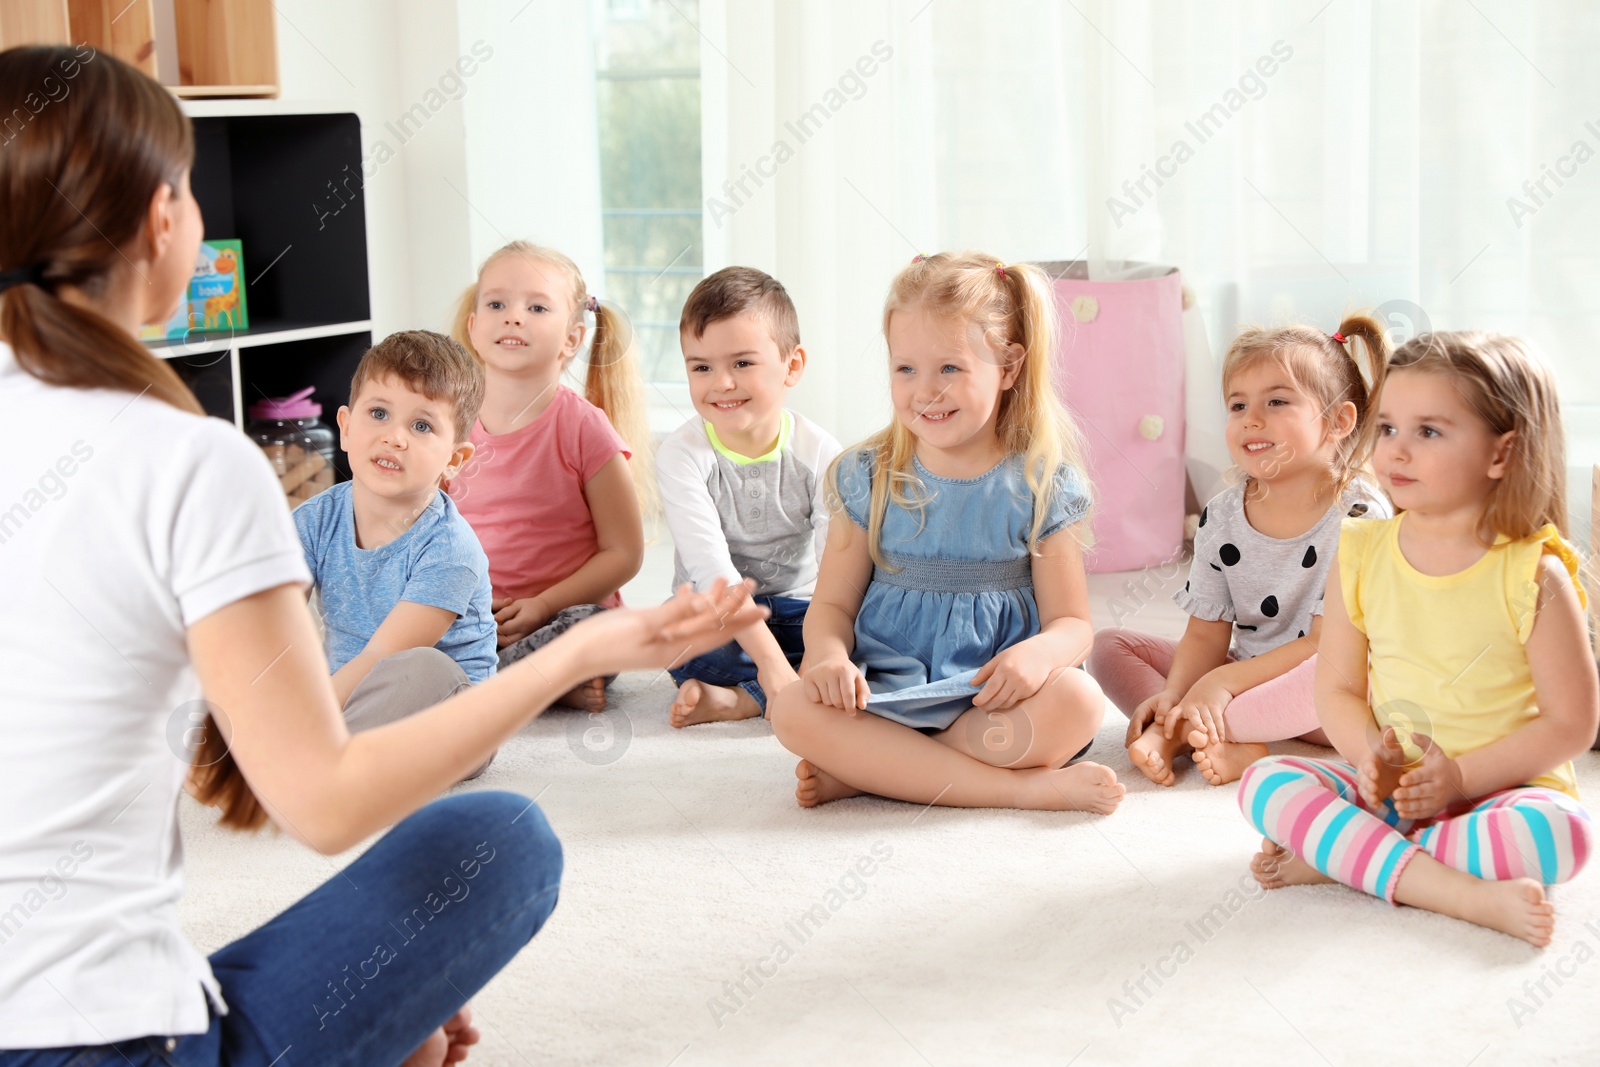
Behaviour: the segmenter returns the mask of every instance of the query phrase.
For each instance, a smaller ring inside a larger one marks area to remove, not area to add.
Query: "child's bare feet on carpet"
[[[481,1033],[471,1025],[472,1013],[470,1006],[463,1006],[455,1015],[437,1030],[402,1063],[401,1067],[439,1067],[464,1061],[468,1057],[471,1045],[481,1040]]]
[[[1127,788],[1118,781],[1113,769],[1091,762],[1083,762],[1059,769],[1043,768],[1012,771],[1017,775],[1021,788],[1017,807],[1031,810],[1075,810],[1107,815],[1115,811],[1124,797]]]
[[[795,793],[801,807],[813,807],[835,800],[861,795],[863,791],[843,783],[807,760],[801,759],[796,767],[797,784]]]
[[[1189,732],[1188,739],[1193,748],[1193,758],[1196,766],[1211,785],[1221,785],[1237,781],[1251,764],[1269,754],[1266,746],[1260,743],[1210,742],[1208,734],[1202,728]]]
[[[1177,730],[1174,737],[1166,738],[1162,724],[1153,721],[1139,738],[1129,745],[1127,750],[1134,765],[1148,778],[1159,785],[1170,786],[1176,782],[1173,764],[1174,759],[1188,750],[1190,746],[1181,729]]]
[[[707,684],[691,678],[682,684],[670,708],[670,723],[675,728],[715,721],[731,721],[759,717],[763,711],[746,690],[738,686],[724,687]]]
[[[566,707],[593,713],[604,710],[607,704],[604,678],[595,678],[582,683],[557,699],[557,703]]]
[[[1542,948],[1551,944],[1554,925],[1554,905],[1547,900],[1543,885],[1530,877],[1498,881],[1473,879],[1462,894],[1458,906],[1439,910],[1444,914],[1509,934]]]
[[[1268,839],[1263,839],[1261,849],[1251,861],[1251,872],[1262,887],[1269,890],[1294,885],[1324,884],[1335,880],[1323,874],[1296,854]]]

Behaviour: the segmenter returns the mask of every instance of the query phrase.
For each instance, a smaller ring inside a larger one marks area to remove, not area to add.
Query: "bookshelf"
[[[182,104],[195,126],[196,156],[190,182],[204,218],[205,237],[240,239],[250,326],[240,331],[192,332],[185,337],[144,342],[153,353],[166,359],[193,390],[208,413],[245,427],[247,408],[259,399],[289,395],[310,385],[330,426],[362,354],[372,343],[365,208],[362,187],[360,123],[355,113],[272,101],[186,101]]]
[[[254,96],[275,97],[279,92],[276,35],[276,15],[272,0],[4,0],[0,5],[0,49],[27,44],[86,44],[136,66],[181,97]]]

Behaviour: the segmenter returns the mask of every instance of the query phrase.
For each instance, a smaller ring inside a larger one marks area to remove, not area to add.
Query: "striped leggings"
[[[1420,851],[1457,870],[1491,881],[1530,876],[1549,886],[1567,881],[1582,869],[1596,841],[1589,813],[1567,794],[1543,787],[1516,787],[1488,795],[1424,821],[1401,819],[1388,799],[1377,813],[1365,807],[1359,795],[1355,769],[1345,761],[1272,756],[1250,765],[1241,779],[1238,798],[1241,811],[1260,833],[1339,882],[1394,903],[1395,887],[1406,864]]]

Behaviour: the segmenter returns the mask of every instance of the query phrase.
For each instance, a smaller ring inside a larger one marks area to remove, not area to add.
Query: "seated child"
[[[688,582],[697,590],[709,589],[716,578],[753,578],[756,602],[770,609],[770,619],[735,636],[735,640],[670,671],[680,688],[671,710],[672,726],[757,717],[765,712],[767,695],[794,680],[803,650],[802,627],[827,531],[827,510],[823,500],[824,472],[841,449],[835,439],[810,421],[784,407],[786,392],[800,381],[806,362],[794,306],[781,283],[754,268],[728,267],[702,280],[688,297],[679,323],[691,397],[697,414],[665,440],[657,455],[657,475],[666,520],[676,549],[674,588]]]
[[[1328,581],[1315,693],[1315,710],[1340,759],[1264,758],[1245,770],[1237,798],[1243,814],[1265,838],[1252,870],[1264,888],[1335,881],[1380,898],[1445,914],[1545,946],[1553,937],[1554,911],[1544,888],[1576,877],[1597,845],[1591,817],[1579,802],[1572,760],[1587,750],[1600,718],[1600,686],[1591,668],[1577,556],[1563,535],[1567,521],[1562,423],[1553,375],[1529,345],[1515,338],[1471,332],[1423,334],[1398,348],[1382,377],[1374,467],[1400,514],[1392,519],[1346,520]]]
[[[467,352],[447,337],[426,330],[391,334],[364,354],[352,379],[349,404],[337,412],[342,448],[348,456],[353,480],[335,485],[298,506],[292,514],[320,598],[333,683],[351,731],[371,728],[418,712],[495,673],[495,638],[487,560],[471,528],[439,486],[473,454],[466,437],[484,395],[483,371]],[[468,777],[477,777],[492,761],[492,756]]]
[[[1059,328],[1050,278],[1036,265],[1001,265],[989,256],[971,253],[919,256],[894,279],[883,315],[895,421],[864,444],[844,453],[831,467],[829,505],[835,511],[805,626],[806,660],[799,679],[774,696],[769,715],[778,740],[798,757],[796,801],[808,807],[864,792],[925,805],[1114,811],[1125,792],[1111,768],[1080,760],[1101,724],[1106,698],[1081,665],[1094,642],[1081,549],[1090,503],[1075,426],[1055,391],[1052,368]]]
[[[589,294],[577,264],[558,251],[515,240],[490,255],[460,300],[452,334],[483,366],[486,385],[483,405],[468,437],[478,451],[446,488],[480,539],[489,560],[500,667],[510,666],[586,617],[621,604],[620,589],[643,565],[644,538],[641,500],[648,511],[655,496],[642,386],[625,315]],[[596,678],[566,693],[558,703],[592,712],[605,708],[607,679]],[[563,385],[560,378],[584,347],[587,312],[594,315],[594,337],[588,353],[584,396]]]
[[[1376,415],[1355,349],[1363,348],[1376,389],[1390,348],[1383,324],[1368,315],[1351,315],[1331,335],[1306,325],[1243,329],[1224,358],[1221,387],[1227,410],[1226,442],[1240,480],[1211,499],[1200,515],[1190,574],[1173,600],[1191,616],[1181,642],[1118,627],[1099,632],[1088,666],[1112,702],[1131,719],[1125,743],[1134,766],[1158,785],[1175,784],[1175,758],[1188,754],[1213,786],[1236,781],[1251,762],[1268,754],[1265,743],[1296,738],[1323,745],[1312,696],[1325,576],[1336,549],[1344,516],[1389,517],[1391,507],[1360,464]]]

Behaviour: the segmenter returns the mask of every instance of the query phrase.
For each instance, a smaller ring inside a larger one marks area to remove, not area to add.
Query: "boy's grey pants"
[[[342,710],[349,730],[354,733],[396,721],[448,699],[472,684],[463,670],[450,656],[433,646],[405,650],[380,660],[352,693]],[[478,778],[495,759],[492,752],[488,759],[466,776],[463,781]]]

